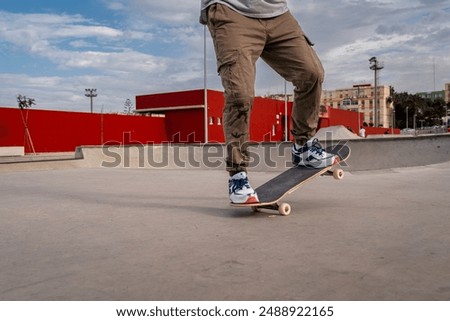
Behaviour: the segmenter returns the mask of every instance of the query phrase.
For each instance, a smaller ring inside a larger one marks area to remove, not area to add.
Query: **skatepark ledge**
[[[224,170],[225,145],[221,144],[165,144],[161,145],[92,146],[79,146],[74,153],[64,153],[31,155],[11,157],[0,157],[0,172],[31,170],[45,170],[71,168],[138,168],[161,169],[191,169]],[[439,135],[407,136],[390,136],[367,139],[340,139],[336,136],[332,140],[322,141],[323,145],[347,144],[351,150],[350,159],[344,164],[345,170],[349,172],[420,166],[443,163],[450,160],[450,134],[437,134]],[[253,171],[279,171],[291,167],[290,156],[291,143],[275,143],[265,142],[250,144],[250,151],[251,160],[249,169]]]

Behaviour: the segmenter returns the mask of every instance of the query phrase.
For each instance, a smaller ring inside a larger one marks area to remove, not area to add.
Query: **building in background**
[[[177,143],[220,143],[224,142],[223,122],[222,115],[224,104],[224,96],[222,91],[198,89],[194,90],[140,95],[136,97],[136,112],[143,115],[151,115],[160,114],[165,116],[167,127],[167,136],[170,142]],[[284,141],[285,129],[285,120],[288,119],[287,127],[290,132],[290,119],[292,107],[292,102],[288,102],[286,107],[284,101],[270,98],[255,97],[250,120],[250,139],[255,142]],[[287,116],[285,111],[287,108]]]
[[[362,84],[358,85],[355,85],[351,88],[338,89],[334,90],[324,90],[322,94],[321,104],[337,109],[359,112],[363,114],[363,122],[370,125],[373,125],[375,120],[374,99],[374,86],[370,84]],[[390,99],[391,93],[391,86],[383,85],[378,86],[379,116],[379,127],[383,127],[387,128],[392,127],[393,121],[393,105]]]
[[[420,92],[419,92],[415,94],[425,99],[429,99],[433,101],[440,99],[445,100],[445,90],[442,90],[438,91]]]

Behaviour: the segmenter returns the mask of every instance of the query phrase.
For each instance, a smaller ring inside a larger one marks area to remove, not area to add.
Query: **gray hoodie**
[[[205,24],[207,23],[207,19],[206,12],[207,7],[215,3],[219,3],[227,6],[239,13],[246,16],[253,18],[259,18],[259,19],[276,17],[288,11],[287,2],[286,0],[201,0],[201,8],[200,23]]]

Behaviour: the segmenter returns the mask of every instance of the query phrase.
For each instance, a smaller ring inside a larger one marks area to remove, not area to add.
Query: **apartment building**
[[[338,109],[357,111],[364,114],[364,122],[368,124],[375,124],[375,106],[374,102],[375,96],[374,86],[370,84],[359,84],[350,88],[331,90],[324,90],[321,99],[321,104],[327,106]],[[390,99],[390,86],[380,85],[378,88],[377,96],[378,104],[378,123],[379,127],[392,127],[393,121],[393,105]]]

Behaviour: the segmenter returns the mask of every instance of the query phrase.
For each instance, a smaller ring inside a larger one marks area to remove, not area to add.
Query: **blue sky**
[[[89,101],[84,95],[84,88],[97,88],[98,96],[94,101],[94,111],[122,112],[125,100],[140,94],[203,88],[203,28],[198,22],[200,0],[166,1],[146,0],[87,0],[81,1],[19,0],[11,1],[1,0],[0,8],[0,106],[16,106],[16,95],[20,94],[34,98],[38,104],[34,108],[89,111]],[[350,87],[354,84],[373,82],[373,74],[369,68],[369,58],[375,56],[386,65],[380,76],[380,83],[393,86],[396,90],[409,92],[441,90],[450,77],[450,0],[326,0],[316,1],[290,0],[289,7],[313,42],[326,70],[325,90]],[[256,89],[258,95],[283,92],[283,80],[260,61]],[[215,70],[215,60],[209,33],[206,38],[208,87],[221,90],[220,81]]]

